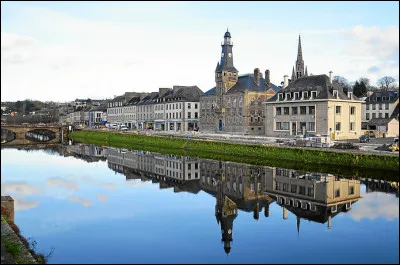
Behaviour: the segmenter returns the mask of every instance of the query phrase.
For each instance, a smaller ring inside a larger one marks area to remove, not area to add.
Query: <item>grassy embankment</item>
[[[372,177],[393,180],[395,176],[398,180],[399,162],[399,156],[394,156],[376,155],[370,154],[342,153],[324,150],[316,150],[304,148],[296,148],[241,144],[211,141],[186,139],[182,138],[138,135],[134,134],[125,134],[110,132],[77,131],[69,134],[68,137],[75,141],[92,144],[111,146],[130,149],[135,149],[161,153],[190,156],[211,159],[267,166],[291,168],[299,170],[325,172],[334,174],[354,176]]]

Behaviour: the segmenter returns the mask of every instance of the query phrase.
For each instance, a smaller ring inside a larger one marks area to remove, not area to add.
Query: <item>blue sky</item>
[[[271,72],[271,81],[278,85],[286,74],[290,75],[296,58],[298,34],[301,33],[304,60],[309,72],[315,74],[327,74],[331,69],[334,74],[343,76],[352,81],[364,76],[370,78],[373,84],[380,77],[387,75],[398,78],[399,55],[399,2],[393,2],[7,2],[1,1],[2,58],[1,63],[1,100],[14,100],[26,98],[66,101],[78,98],[110,98],[128,91],[157,91],[159,87],[170,87],[174,85],[196,85],[205,92],[214,86],[214,69],[220,57],[221,49],[220,45],[227,26],[232,34],[234,63],[240,74],[252,72],[257,67],[263,72],[268,68]]]

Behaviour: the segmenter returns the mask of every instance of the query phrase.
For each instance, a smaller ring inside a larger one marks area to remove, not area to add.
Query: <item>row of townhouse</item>
[[[196,86],[173,86],[173,88],[159,88],[159,92],[143,93],[127,92],[122,96],[116,97],[108,103],[107,112],[107,122],[114,123],[119,125],[123,124],[132,129],[151,129],[165,131],[189,131],[194,130],[198,127],[200,116],[200,108],[199,99],[203,92]]]

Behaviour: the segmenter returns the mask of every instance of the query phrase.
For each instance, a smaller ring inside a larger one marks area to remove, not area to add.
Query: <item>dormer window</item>
[[[303,91],[303,95],[302,99],[307,99],[308,97],[308,91]]]
[[[291,98],[290,93],[286,93],[286,100],[290,100]]]
[[[294,92],[294,98],[292,99],[298,100],[299,98],[299,92]]]
[[[278,95],[278,99],[279,101],[283,100],[283,93],[279,93]]]
[[[317,91],[312,91],[311,94],[311,98],[314,99],[317,97]]]
[[[336,98],[338,98],[338,90],[333,90],[333,96]]]

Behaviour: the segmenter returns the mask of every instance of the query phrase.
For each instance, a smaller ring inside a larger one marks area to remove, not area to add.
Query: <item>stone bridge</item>
[[[20,125],[1,125],[2,135],[4,131],[5,132],[16,135],[13,140],[7,142],[3,142],[3,134],[2,137],[2,141],[1,146],[14,146],[29,145],[46,144],[50,144],[61,143],[66,137],[68,130],[68,126],[50,125],[41,126],[37,125],[26,125],[28,126]],[[45,136],[51,136],[52,139],[42,142],[36,141],[29,136],[32,131],[39,131]]]

